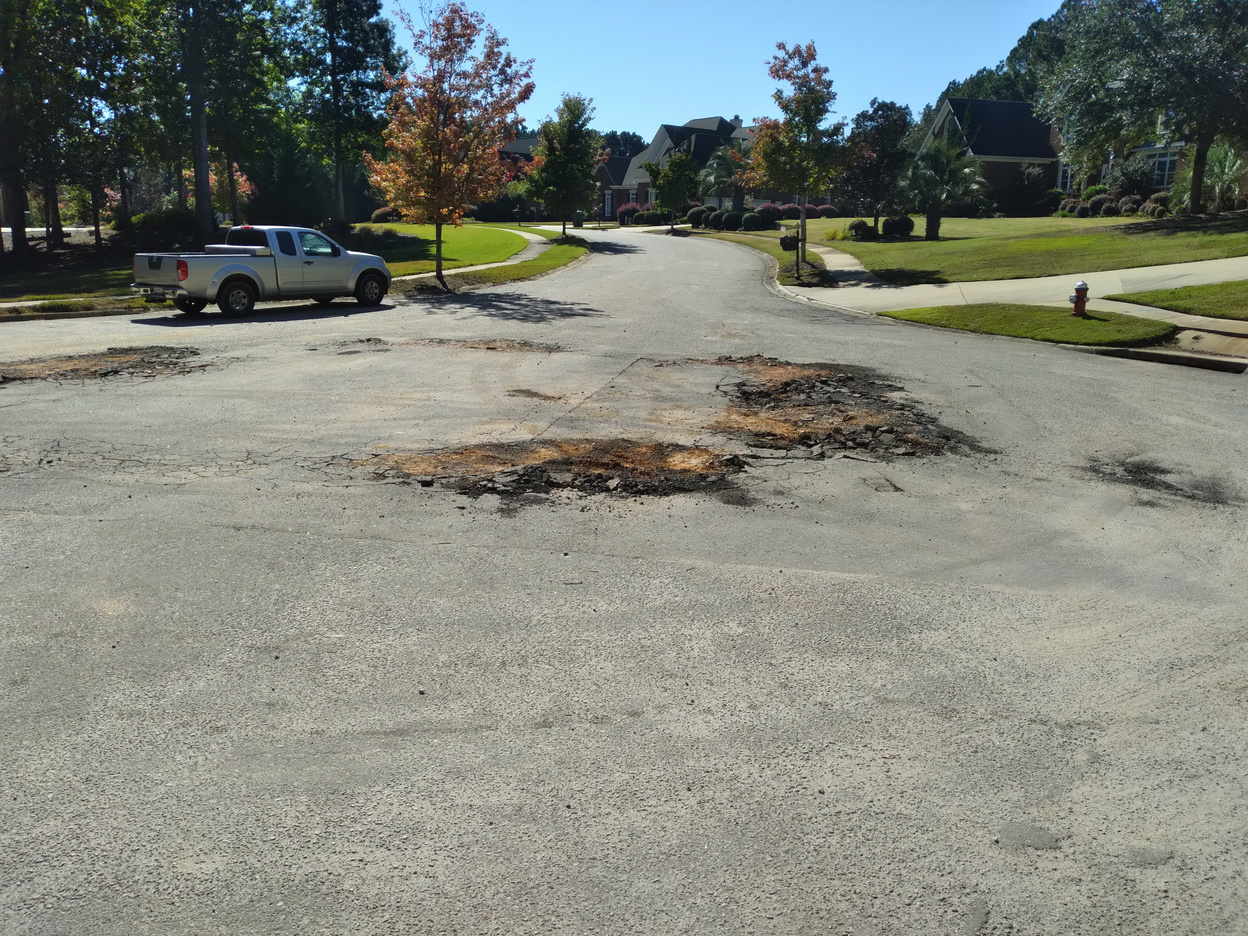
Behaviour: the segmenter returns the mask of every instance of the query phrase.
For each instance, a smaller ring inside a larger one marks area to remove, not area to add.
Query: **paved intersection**
[[[1245,825],[1244,507],[1248,478],[1241,377],[1080,355],[1025,341],[936,331],[794,303],[766,291],[759,255],[724,243],[585,231],[602,248],[585,264],[524,285],[368,312],[298,306],[194,323],[162,314],[5,325],[4,360],[152,344],[195,347],[205,368],[184,375],[0,387],[0,722],[10,755],[0,763],[0,925],[12,932],[911,933],[1242,933],[1248,924]],[[621,435],[730,448],[712,428],[734,374],[706,361],[751,354],[876,368],[943,423],[978,440],[979,452],[885,462],[754,457],[735,499],[554,496],[517,502],[377,479],[352,463],[379,451],[427,451],[481,441]],[[503,338],[560,349],[501,351]]]

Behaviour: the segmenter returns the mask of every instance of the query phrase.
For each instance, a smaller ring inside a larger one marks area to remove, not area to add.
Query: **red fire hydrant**
[[[1086,309],[1088,297],[1089,287],[1086,282],[1081,280],[1075,286],[1075,294],[1071,295],[1069,299],[1073,306],[1072,315],[1076,317],[1087,317]]]

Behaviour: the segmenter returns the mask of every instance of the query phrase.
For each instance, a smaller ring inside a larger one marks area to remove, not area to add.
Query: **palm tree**
[[[749,164],[749,152],[743,141],[735,139],[729,143],[716,149],[701,172],[701,195],[706,198],[726,188],[732,187],[732,211],[742,212],[744,208],[745,188],[742,177]]]
[[[1207,199],[1210,211],[1215,212],[1233,207],[1241,185],[1248,176],[1248,161],[1231,147],[1223,144],[1211,147],[1208,153],[1203,184],[1203,193]],[[1190,210],[1190,198],[1192,167],[1193,160],[1189,158],[1175,179],[1171,195],[1171,205],[1179,205]]]
[[[949,203],[975,197],[985,192],[988,186],[979,173],[979,161],[964,155],[962,150],[942,140],[937,140],[919,156],[907,174],[904,184],[916,206],[926,217],[925,240],[938,240],[943,213]]]

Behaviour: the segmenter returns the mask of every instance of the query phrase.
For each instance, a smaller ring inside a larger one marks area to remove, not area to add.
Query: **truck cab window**
[[[296,256],[297,252],[293,236],[289,231],[276,231],[276,238],[279,250],[281,254],[289,256]]]
[[[267,247],[268,242],[264,231],[246,227],[231,227],[226,233],[226,245],[238,246]]]
[[[338,251],[329,240],[316,232],[308,231],[300,231],[299,236],[304,255],[312,257],[319,256],[329,257],[338,255]]]

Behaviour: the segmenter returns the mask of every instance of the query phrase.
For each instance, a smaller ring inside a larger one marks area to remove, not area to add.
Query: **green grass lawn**
[[[1105,298],[1113,299],[1190,314],[1229,319],[1248,320],[1248,280],[1227,283],[1113,295]]]
[[[980,333],[1017,337],[1049,342],[1114,347],[1129,347],[1155,344],[1171,336],[1177,327],[1164,322],[1108,312],[1093,312],[1085,319],[1074,317],[1064,308],[1002,303],[986,303],[972,305],[914,309],[878,313],[883,316],[936,326]]]
[[[784,268],[795,261],[795,252],[780,250],[778,236],[770,238],[756,236],[757,232],[746,234],[719,232],[706,232],[695,235],[744,245],[774,257],[777,261],[781,270],[778,276],[779,284],[789,286],[800,286],[813,285],[809,282],[800,282],[793,274],[783,272]],[[821,270],[825,267],[823,260],[812,251],[808,251],[807,258],[808,262]]]
[[[132,276],[128,259],[120,266],[116,257],[88,258],[59,263],[46,269],[8,270],[0,271],[0,301],[7,302],[69,299],[78,296],[107,296],[128,295]]]
[[[449,225],[443,226],[443,269],[451,269],[506,260],[526,247],[528,243],[523,237],[506,228],[487,225],[471,224],[459,228]],[[434,251],[434,229],[433,225],[385,224],[381,225],[357,225],[360,228],[379,230],[391,229],[404,236],[420,238],[419,243],[375,250],[386,262],[395,277],[432,272],[435,268]]]
[[[590,245],[583,239],[570,235],[566,238],[560,238],[555,234],[554,241],[547,250],[535,258],[509,265],[446,276],[448,285],[452,290],[500,284],[535,277],[572,262],[585,254]],[[426,281],[416,281],[420,284],[407,292],[428,290],[437,286]]]
[[[852,218],[808,222],[809,241],[821,241],[858,258],[875,276],[900,285],[1023,278],[1091,272],[1248,255],[1248,215],[1227,215],[1215,220],[1098,218],[1092,219],[1058,218],[944,219],[940,242],[922,241],[923,219],[917,217],[914,237],[905,241],[883,242],[825,241],[829,231],[843,231]],[[780,232],[764,232],[767,236],[778,237]]]

